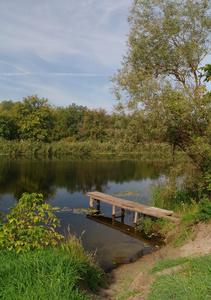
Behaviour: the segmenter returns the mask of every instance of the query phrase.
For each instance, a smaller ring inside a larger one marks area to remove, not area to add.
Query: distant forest
[[[41,99],[34,95],[25,97],[21,102],[14,102],[11,100],[5,100],[0,103],[0,140],[26,140],[47,142],[60,141],[67,141],[71,142],[82,141],[90,141],[88,140],[104,142],[113,140],[117,140],[128,143],[139,143],[144,139],[143,132],[141,132],[141,120],[138,116],[132,115],[127,115],[124,113],[116,113],[108,114],[104,108],[89,109],[86,107],[77,105],[74,103],[65,108],[52,106],[47,99]]]

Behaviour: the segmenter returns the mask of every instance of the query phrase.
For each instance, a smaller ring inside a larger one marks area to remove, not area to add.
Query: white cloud
[[[56,105],[68,105],[74,101],[89,107],[95,105],[103,107],[110,105],[113,99],[107,88],[109,76],[113,74],[119,66],[124,53],[126,36],[128,31],[127,14],[133,0],[38,0],[8,0],[1,2],[0,19],[1,27],[0,38],[1,42],[0,49],[0,74],[2,87],[0,97],[16,100],[28,95],[37,94],[48,99]]]
[[[9,0],[4,2],[1,17],[4,24],[2,36],[4,42],[2,46],[3,50],[11,52],[17,52],[29,50],[46,60],[53,59],[57,54],[62,53],[70,55],[75,54],[89,57],[93,57],[103,64],[115,63],[113,59],[117,59],[117,53],[122,52],[122,47],[125,42],[125,36],[127,29],[125,25],[124,14],[120,18],[116,17],[121,13],[121,10],[125,11],[130,1],[115,1],[111,0],[101,1],[96,0],[90,1],[78,0],[66,1],[68,0],[59,1],[55,0],[33,1],[28,0],[24,1]]]
[[[57,72],[51,73],[43,73],[23,72],[6,72],[2,72],[1,74],[0,72],[0,76],[9,76],[7,77],[14,76],[12,77],[21,76],[31,75],[42,76],[47,76],[70,77],[99,77],[104,76],[103,74],[87,73],[55,73]]]

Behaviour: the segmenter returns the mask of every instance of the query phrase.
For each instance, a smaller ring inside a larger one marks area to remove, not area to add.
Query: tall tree
[[[72,139],[77,139],[78,137],[79,125],[82,121],[84,116],[84,114],[86,107],[76,105],[74,102],[73,104],[72,104],[65,108],[61,107],[56,108],[55,113],[56,120],[55,121],[53,133],[54,137],[54,139],[59,140],[63,138],[70,137],[74,138]]]
[[[5,139],[9,139],[9,140],[17,138],[17,127],[15,123],[14,116],[12,112],[12,108],[13,108],[15,104],[14,103],[12,100],[5,100],[0,103],[0,137]]]
[[[211,157],[210,153],[211,137],[209,133],[210,129],[211,103],[210,93],[205,93],[200,66],[204,58],[210,53],[211,45],[211,35],[210,0],[134,0],[129,16],[130,30],[127,44],[128,48],[126,55],[123,59],[122,66],[111,80],[115,83],[114,92],[118,99],[124,103],[120,107],[125,107],[124,100],[126,100],[126,108],[134,112],[140,109],[144,133],[148,132],[151,138],[169,142],[174,147],[178,146],[189,156],[200,169],[203,175],[210,170]]]
[[[18,129],[19,138],[23,139],[27,139],[44,141],[48,141],[51,134],[53,123],[53,117],[52,108],[50,104],[48,103],[48,99],[43,99],[45,98],[40,99],[36,94],[32,96],[24,97],[22,102],[18,102],[14,105],[13,109],[13,113],[17,123]]]
[[[83,139],[94,140],[98,140],[102,142],[106,140],[107,138],[107,132],[109,121],[109,117],[104,109],[101,108],[97,109],[90,110],[86,108],[84,113],[84,117],[80,125],[79,132],[79,136]]]
[[[211,64],[206,64],[205,66],[201,68],[204,72],[205,73],[201,76],[206,78],[203,80],[206,82],[207,82],[211,81]]]

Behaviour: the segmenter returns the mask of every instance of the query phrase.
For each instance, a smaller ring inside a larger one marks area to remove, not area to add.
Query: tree
[[[200,66],[204,58],[210,53],[211,41],[211,35],[210,0],[134,0],[129,16],[130,30],[127,44],[128,48],[126,55],[123,59],[122,66],[111,80],[115,83],[114,92],[119,100],[123,102],[122,109],[125,105],[124,100],[127,108],[133,112],[140,111],[143,122],[142,133],[158,141],[164,141],[183,150],[194,162],[200,169],[203,175],[210,171],[210,164],[211,160],[210,151],[211,138],[210,133],[211,97],[209,92],[205,94],[206,89],[203,85]]]
[[[47,142],[49,138],[53,124],[53,112],[51,107],[49,103],[48,104],[48,99],[39,99],[37,95],[33,95],[35,96],[30,96],[23,98],[23,102],[17,102],[13,108],[13,113],[17,123],[19,137],[22,139],[28,139],[42,141]]]
[[[12,100],[6,101],[8,100],[5,100],[0,103],[0,137],[11,140],[11,139],[15,139],[17,136],[17,129],[12,111],[12,109],[14,106],[15,105],[13,101]]]
[[[15,103],[11,100],[3,100],[0,104],[1,110],[4,111],[9,111],[13,108],[14,104]]]
[[[86,108],[84,112],[84,117],[80,125],[79,132],[79,136],[83,139],[98,140],[102,142],[106,140],[107,132],[109,122],[109,117],[104,109],[101,108],[97,109],[90,110]]]
[[[55,121],[53,133],[55,141],[56,140],[61,140],[59,139],[70,137],[77,140],[78,136],[79,125],[82,121],[84,116],[84,112],[86,108],[86,107],[76,105],[75,103],[72,104],[65,108],[61,107],[58,107],[55,111],[55,115],[56,119]]]
[[[204,75],[203,73],[202,77],[205,76],[205,77],[204,81],[207,82],[211,81],[211,64],[206,64],[205,66],[201,68],[204,72]]]

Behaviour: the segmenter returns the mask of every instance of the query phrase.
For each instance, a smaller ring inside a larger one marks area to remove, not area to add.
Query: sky
[[[21,101],[25,97],[36,94],[40,98],[48,98],[50,105],[67,107],[73,103],[91,108],[104,108],[109,112],[117,102],[114,95],[110,91],[112,84],[109,79],[121,66],[121,62],[127,48],[126,44],[129,27],[127,19],[133,0],[4,0],[0,0],[0,102],[4,100]]]

